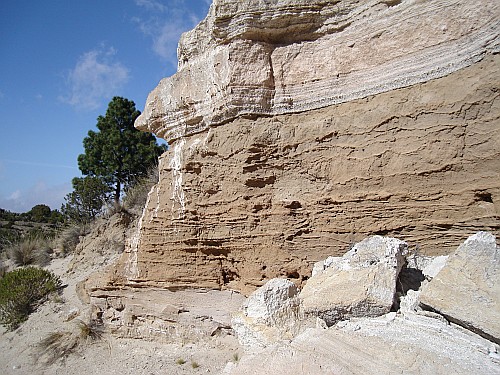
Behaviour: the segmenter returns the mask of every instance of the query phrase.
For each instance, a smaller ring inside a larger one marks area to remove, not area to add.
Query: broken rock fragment
[[[269,281],[251,295],[243,305],[240,311],[232,316],[232,326],[238,337],[240,344],[248,349],[256,349],[263,348],[273,342],[283,339],[291,339],[298,331],[300,323],[300,310],[297,287],[290,281],[286,279],[275,278]]]
[[[426,285],[421,289],[420,300],[422,307],[435,311],[443,315],[448,319],[471,330],[500,345],[500,252],[496,242],[495,236],[487,232],[478,232],[466,240],[454,253],[449,256],[445,267]]]
[[[393,303],[398,275],[404,263],[404,257],[409,246],[403,241],[393,238],[378,236],[373,236],[358,243],[342,257],[329,258],[328,266],[325,270],[317,272],[314,276],[309,279],[300,294],[305,315],[318,317],[324,320],[329,327],[339,321],[352,317],[366,317],[382,315],[389,312]]]

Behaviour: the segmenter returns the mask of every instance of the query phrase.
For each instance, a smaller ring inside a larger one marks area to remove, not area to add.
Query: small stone
[[[73,307],[68,311],[67,311],[64,317],[64,321],[67,322],[72,320],[78,316],[80,312],[78,308],[77,307]]]

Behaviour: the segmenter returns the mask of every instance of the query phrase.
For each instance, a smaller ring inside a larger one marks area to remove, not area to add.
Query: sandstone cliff
[[[149,97],[143,115],[136,121],[136,127],[156,133],[169,141],[170,149],[160,159],[160,181],[151,191],[137,233],[113,273],[121,285],[163,287],[173,289],[185,287],[231,288],[249,292],[273,277],[288,277],[300,283],[309,277],[312,262],[346,252],[351,244],[371,234],[391,235],[408,241],[411,250],[429,254],[448,253],[469,235],[481,229],[499,235],[500,222],[500,58],[500,5],[491,1],[314,1],[288,0],[267,2],[215,0],[206,19],[179,41],[179,73],[162,81]]]

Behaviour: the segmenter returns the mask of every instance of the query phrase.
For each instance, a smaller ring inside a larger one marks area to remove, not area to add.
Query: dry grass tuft
[[[53,251],[52,247],[51,240],[41,236],[34,236],[23,239],[19,242],[12,245],[7,248],[7,255],[16,265],[21,266],[33,265],[34,264],[41,266],[47,265],[50,261],[50,255]]]
[[[107,205],[105,210],[104,217],[108,218],[117,214],[129,214],[129,213],[125,205],[120,202],[113,202],[108,205]]]
[[[77,319],[75,328],[73,331],[53,332],[43,339],[37,346],[35,352],[36,361],[41,361],[46,365],[51,365],[59,360],[63,361],[70,355],[103,338],[103,330],[101,325],[94,321],[87,323]]]
[[[80,224],[73,224],[62,230],[57,239],[56,239],[58,246],[61,250],[63,256],[73,253],[75,251],[76,247],[80,241],[80,237],[87,235],[90,231],[90,225]]]
[[[147,200],[148,195],[153,185],[155,185],[158,181],[158,177],[159,173],[157,165],[148,172],[147,176],[140,179],[132,186],[126,190],[126,194],[124,198],[123,203],[124,207],[128,210],[141,212],[145,205]]]

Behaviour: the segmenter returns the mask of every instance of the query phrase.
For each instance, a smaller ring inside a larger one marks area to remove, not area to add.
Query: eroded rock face
[[[464,326],[500,345],[500,249],[496,244],[495,236],[485,232],[479,232],[466,240],[448,259],[446,264],[428,284],[424,286],[420,296],[421,305],[436,311],[445,316],[450,320]]]
[[[316,316],[322,319],[330,326],[341,320],[348,319],[352,317],[377,316],[385,314],[389,312],[393,304],[396,291],[396,280],[402,267],[405,262],[404,257],[408,249],[408,245],[399,239],[378,236],[374,236],[357,244],[342,257],[331,259],[326,269],[316,274],[308,280],[300,294],[303,310],[306,316]]]
[[[150,95],[144,112],[136,122],[138,128],[152,132],[170,141],[206,130],[211,126],[226,123],[242,115],[271,115],[302,112],[408,86],[444,76],[481,60],[486,53],[499,50],[499,4],[489,0],[462,1],[458,0],[431,2],[411,0],[401,1],[373,0],[360,2],[351,0],[331,1],[315,0],[244,1],[214,0],[206,19],[192,31],[184,34],[179,44],[179,72],[172,77],[164,79]]]
[[[309,277],[313,263],[332,255],[340,256],[354,243],[374,234],[394,236],[406,241],[412,249],[427,255],[447,254],[455,250],[464,238],[480,229],[499,235],[500,217],[500,145],[499,54],[447,76],[422,84],[304,113],[238,120],[176,141],[160,160],[160,183],[152,190],[136,236],[117,269],[127,284],[173,288],[185,287],[234,288],[249,293],[273,277],[289,277],[299,283]]]
[[[351,245],[370,235],[389,235],[406,240],[411,247],[427,255],[447,254],[455,249],[465,236],[482,229],[500,235],[500,114],[499,85],[500,59],[498,53],[500,4],[487,0],[425,2],[411,1],[241,1],[216,0],[207,18],[194,30],[184,35],[179,46],[179,73],[162,81],[149,97],[145,110],[135,125],[163,137],[172,145],[160,160],[160,182],[152,189],[138,229],[113,273],[113,285],[177,289],[191,287],[236,289],[248,294],[274,277],[287,277],[299,285],[309,277],[312,264],[329,256],[341,256]]]

